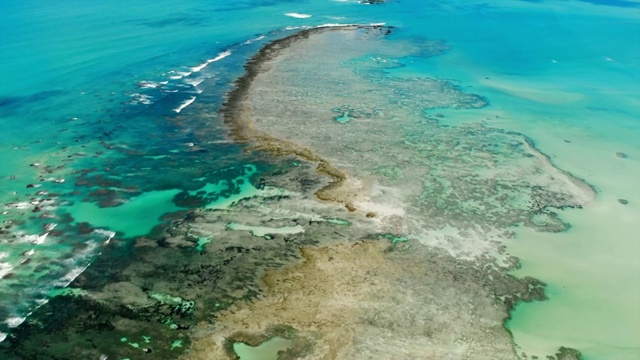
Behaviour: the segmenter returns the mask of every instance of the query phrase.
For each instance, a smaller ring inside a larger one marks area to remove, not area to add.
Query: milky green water
[[[275,337],[266,341],[255,347],[250,346],[240,342],[234,344],[233,348],[235,352],[240,358],[240,360],[277,360],[278,356],[277,355],[279,351],[285,350],[293,343],[289,340],[279,337]]]
[[[594,203],[583,209],[566,211],[561,216],[573,225],[570,232],[550,235],[517,229],[518,236],[509,246],[510,251],[522,259],[523,265],[516,275],[531,275],[549,282],[549,302],[522,305],[517,308],[509,325],[514,337],[527,346],[527,352],[548,353],[550,345],[547,339],[553,338],[560,343],[583,350],[587,359],[636,359],[640,349],[640,288],[639,284],[640,270],[640,184],[632,179],[640,179],[640,152],[631,148],[626,159],[617,158],[614,151],[621,146],[616,142],[593,142],[589,137],[594,135],[586,131],[559,132],[560,136],[571,135],[572,143],[568,144],[552,139],[558,135],[538,136],[554,144],[547,145],[556,155],[557,162],[579,174],[584,174],[602,191]],[[620,204],[619,199],[628,200],[628,205]],[[621,128],[620,138],[626,136]],[[572,145],[573,151],[565,150]]]
[[[97,205],[93,203],[83,202],[76,203],[68,208],[69,213],[72,215],[76,222],[86,222],[98,227],[107,227],[114,231],[121,232],[124,237],[133,237],[147,234],[159,220],[162,215],[180,209],[173,203],[173,197],[181,191],[179,190],[164,190],[147,192],[133,198],[119,206],[105,208],[101,208]]]

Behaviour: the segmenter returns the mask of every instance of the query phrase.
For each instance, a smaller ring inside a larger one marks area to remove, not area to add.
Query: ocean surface
[[[546,282],[547,301],[518,304],[506,326],[511,331],[517,352],[543,357],[563,346],[579,349],[585,359],[637,359],[640,355],[640,98],[640,2],[632,0],[504,1],[451,1],[389,0],[386,4],[370,5],[351,0],[259,1],[80,1],[4,0],[0,6],[0,186],[0,341],[5,339],[41,306],[53,298],[102,256],[120,256],[138,238],[152,236],[176,218],[175,214],[198,208],[222,209],[256,191],[248,179],[271,170],[273,165],[229,139],[227,126],[215,115],[247,60],[265,44],[310,27],[344,24],[384,24],[392,27],[397,39],[442,39],[448,49],[438,56],[403,58],[404,67],[389,70],[395,77],[423,77],[447,81],[456,88],[486,98],[488,105],[478,109],[441,109],[443,124],[453,126],[481,121],[492,127],[526,134],[557,167],[585,181],[598,191],[595,201],[583,208],[563,209],[558,216],[571,227],[563,232],[537,232],[526,227],[513,227],[515,235],[505,244],[508,253],[518,257],[523,265],[512,273],[517,276],[531,276]],[[115,242],[121,245],[118,251],[105,251]],[[211,239],[200,238],[197,247],[205,246]]]

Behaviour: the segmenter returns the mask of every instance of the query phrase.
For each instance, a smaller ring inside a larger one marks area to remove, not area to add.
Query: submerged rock
[[[559,360],[581,360],[582,358],[581,352],[575,349],[571,348],[564,347],[560,347],[559,351],[556,355],[556,359]]]

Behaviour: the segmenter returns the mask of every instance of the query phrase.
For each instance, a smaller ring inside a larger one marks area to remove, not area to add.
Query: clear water
[[[0,308],[0,333],[5,334],[46,299],[50,290],[66,286],[100,254],[105,242],[115,239],[126,242],[166,222],[165,213],[197,207],[223,208],[255,190],[246,179],[266,169],[225,139],[226,130],[218,119],[189,116],[204,108],[217,108],[248,57],[270,40],[292,33],[299,27],[335,23],[384,23],[397,27],[397,39],[423,37],[445,40],[450,49],[438,57],[407,59],[408,66],[391,71],[397,77],[423,76],[450,81],[464,90],[487,98],[490,105],[482,109],[443,111],[443,123],[458,124],[483,120],[491,126],[525,133],[558,166],[596,186],[600,194],[588,208],[563,211],[561,217],[573,226],[568,232],[553,234],[530,232],[519,227],[507,250],[522,259],[523,267],[515,274],[536,276],[549,284],[549,301],[518,306],[509,325],[519,352],[544,355],[563,345],[582,349],[586,359],[629,359],[640,354],[640,269],[639,254],[640,219],[640,102],[637,95],[640,84],[640,5],[632,0],[547,2],[505,0],[488,4],[471,1],[392,1],[382,6],[365,6],[353,1],[235,1],[220,3],[193,1],[179,4],[167,1],[54,2],[6,0],[0,6],[0,194],[5,232],[0,233]],[[347,112],[334,114],[346,122]],[[313,15],[309,17],[284,15],[293,13]]]

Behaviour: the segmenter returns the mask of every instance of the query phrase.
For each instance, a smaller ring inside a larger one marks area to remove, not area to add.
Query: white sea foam
[[[18,326],[26,320],[26,317],[10,317],[5,320],[5,322],[10,328],[14,328]]]
[[[263,35],[252,39],[247,40],[242,44],[247,45],[257,41],[263,40],[266,37]]]
[[[1,332],[0,333],[0,342],[4,341],[6,338],[8,334]]]
[[[157,88],[163,85],[167,84],[167,82],[166,81],[162,82],[146,81],[142,81],[138,83],[138,87],[143,88]]]
[[[21,239],[25,242],[29,242],[33,244],[38,245],[44,243],[49,233],[50,232],[45,232],[47,233],[41,234],[43,235],[18,233]]]
[[[36,236],[35,240],[31,241],[35,244],[38,245],[44,243],[44,242],[49,234],[49,232],[47,232],[41,235],[37,236]]]
[[[49,223],[44,226],[45,231],[50,231],[56,228],[57,227],[57,223]]]
[[[360,24],[352,24],[332,23],[326,23],[328,24],[324,24],[317,26],[317,28],[332,27],[342,27],[359,26],[363,26]],[[383,23],[371,23],[365,26],[383,26],[387,23],[381,22]]]
[[[107,236],[108,238],[112,238],[117,234],[113,231],[112,231],[101,229],[97,229],[93,231],[93,232],[97,234]]]
[[[192,103],[196,100],[196,97],[194,96],[189,99],[185,100],[178,108],[173,109],[176,113],[180,113],[181,111]]]
[[[227,50],[225,51],[220,53],[213,59],[207,61],[209,62],[213,62],[218,61],[230,55],[231,55],[231,50]]]
[[[31,204],[28,202],[19,202],[17,203],[9,203],[5,205],[5,208],[8,209],[25,209],[31,207]]]
[[[86,265],[73,268],[68,272],[60,279],[54,282],[53,284],[58,287],[66,287],[85,270],[88,268],[89,264]]]
[[[210,64],[210,63],[218,61],[232,54],[231,50],[226,50],[224,51],[219,53],[215,58],[206,60],[205,62],[195,67],[190,68],[192,72],[198,72],[200,71]]]
[[[145,94],[137,93],[132,93],[128,95],[132,98],[129,103],[137,104],[141,104],[148,105],[153,103],[152,98],[151,96]]]
[[[306,18],[310,18],[312,15],[307,14],[295,13],[285,13],[284,15],[286,16],[303,19]]]
[[[47,303],[48,301],[47,297],[42,299],[36,299],[35,301],[38,307],[39,307]]]
[[[93,231],[95,234],[102,235],[106,236],[108,238],[103,242],[106,244],[108,244],[112,238],[116,235],[116,233],[112,231],[102,229],[98,229]]]
[[[188,84],[194,87],[196,87],[201,84],[204,80],[207,80],[204,78],[191,78],[187,79],[184,79],[183,81]]]
[[[177,80],[183,78],[183,77],[191,75],[192,72],[188,72],[171,70],[167,73],[172,75],[167,76],[170,78],[168,79]]]
[[[2,262],[1,264],[0,262],[0,278],[2,278],[6,275],[10,273],[13,268],[13,267],[11,264]]]
[[[198,72],[205,68],[209,63],[208,61],[205,62],[195,67],[193,67],[190,69],[194,72]]]
[[[285,30],[289,31],[303,29],[308,29],[311,27],[307,26],[289,26],[285,27]]]

